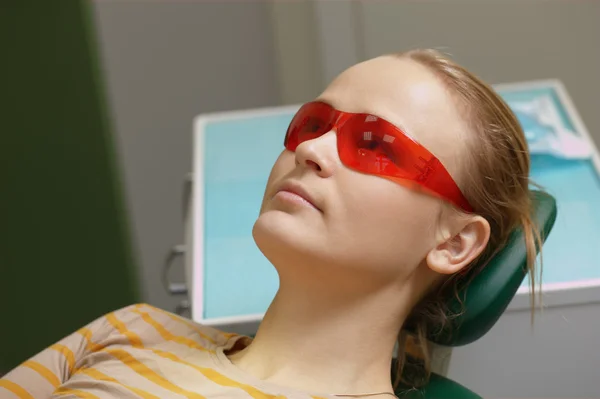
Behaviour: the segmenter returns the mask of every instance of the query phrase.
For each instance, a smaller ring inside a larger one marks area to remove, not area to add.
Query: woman
[[[436,51],[422,50],[380,57],[353,66],[336,78],[318,98],[302,107],[290,125],[285,140],[285,148],[271,171],[259,216],[253,228],[253,238],[280,275],[280,288],[254,340],[210,329],[146,305],[131,306],[101,318],[30,359],[0,381],[0,397],[161,398],[275,398],[394,397],[390,368],[395,344],[407,326],[417,332],[424,347],[426,327],[439,326],[448,316],[443,305],[465,278],[482,267],[518,224],[525,228],[531,272],[534,265],[534,229],[529,216],[529,160],[525,138],[516,118],[496,93],[470,73]]]

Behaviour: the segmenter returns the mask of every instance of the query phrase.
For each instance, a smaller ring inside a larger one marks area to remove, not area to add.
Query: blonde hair
[[[523,229],[527,254],[527,266],[530,282],[532,310],[535,306],[536,258],[536,247],[541,248],[540,232],[531,217],[532,205],[529,188],[532,183],[529,178],[530,161],[527,143],[520,123],[510,108],[490,86],[440,52],[432,49],[420,49],[394,55],[413,60],[433,71],[443,82],[455,100],[474,136],[467,144],[463,168],[458,181],[465,196],[474,209],[475,213],[485,218],[491,226],[490,239],[485,250],[469,267],[468,273],[461,273],[452,276],[415,308],[405,323],[415,334],[408,334],[405,327],[398,337],[398,365],[395,384],[401,383],[417,389],[428,382],[431,371],[431,359],[427,337],[431,327],[440,332],[453,316],[447,306],[448,301],[452,295],[460,300],[459,289],[469,282],[464,279],[476,275],[505,244],[511,232],[519,226]],[[414,365],[407,362],[407,350],[411,358],[418,358],[419,362],[416,373]]]

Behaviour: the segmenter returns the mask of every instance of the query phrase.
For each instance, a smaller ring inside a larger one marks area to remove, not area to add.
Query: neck
[[[351,290],[342,293],[335,284],[324,284],[320,286],[300,287],[296,282],[287,285],[283,282],[261,325],[254,340],[246,349],[231,357],[233,362],[250,374],[265,381],[306,391],[334,394],[354,394],[393,391],[390,376],[390,367],[397,334],[406,315],[399,311],[402,299],[399,288],[390,286],[362,293]]]

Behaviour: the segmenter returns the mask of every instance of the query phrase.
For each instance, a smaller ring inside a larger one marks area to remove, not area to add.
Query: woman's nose
[[[298,145],[295,152],[296,164],[312,169],[320,176],[324,178],[329,177],[334,173],[336,165],[340,164],[337,149],[337,139],[336,132],[332,130],[314,139],[308,140],[303,142]]]

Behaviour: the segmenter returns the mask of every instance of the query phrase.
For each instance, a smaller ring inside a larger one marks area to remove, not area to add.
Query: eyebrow
[[[343,112],[359,114],[364,114],[373,115],[386,121],[394,126],[400,130],[404,134],[414,141],[420,143],[416,138],[414,134],[410,133],[410,130],[406,129],[404,125],[393,122],[391,122],[388,118],[384,117],[377,113],[367,110],[365,111],[357,112],[343,111]],[[322,102],[334,108],[339,110],[339,108],[335,105],[333,101],[321,96],[319,96],[312,101]]]

